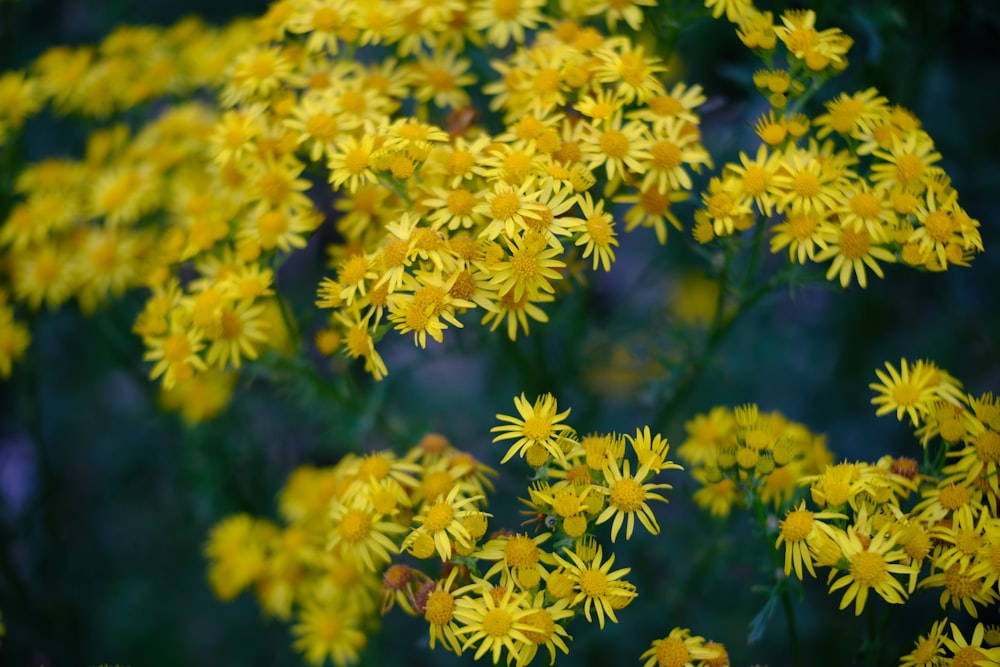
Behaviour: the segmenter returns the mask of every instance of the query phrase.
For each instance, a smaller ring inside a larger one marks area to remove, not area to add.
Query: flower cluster
[[[431,649],[439,644],[446,650],[527,665],[543,647],[552,661],[558,651],[569,652],[567,624],[578,615],[602,627],[637,596],[636,588],[624,578],[630,568],[614,568],[615,555],[597,536],[599,525],[610,522],[611,543],[632,537],[636,520],[653,535],[660,529],[650,502],[667,502],[659,492],[671,486],[650,481],[658,472],[681,468],[667,459],[668,442],[645,427],[632,436],[609,434],[577,438],[550,394],[529,403],[524,396],[514,399],[519,416],[498,415],[496,442],[516,439],[502,460],[521,454],[537,470],[524,501],[531,532],[491,528],[487,500],[496,472],[468,453],[456,449],[442,435],[428,434],[402,458],[387,451],[348,456],[331,469],[300,468],[290,477],[278,501],[284,526],[242,514],[223,519],[212,531],[205,551],[210,560],[209,579],[219,598],[230,599],[252,585],[265,612],[281,619],[295,618],[296,645],[314,665],[330,657],[336,665],[352,664],[382,614],[394,607],[427,620]],[[685,638],[693,656],[719,655],[719,651]]]
[[[974,397],[963,392],[960,382],[928,360],[913,362],[902,359],[898,368],[887,362],[871,386],[878,415],[895,412],[900,421],[906,416],[924,448],[923,465],[913,458],[884,456],[874,463],[844,462],[833,464],[820,439],[777,415],[760,416],[754,406],[731,411],[719,407],[688,422],[689,439],[679,448],[679,454],[694,466],[694,476],[705,484],[694,498],[715,515],[726,515],[734,504],[765,504],[784,517],[773,532],[775,549],[784,549],[783,572],[800,580],[826,567],[830,593],[841,591],[840,609],[851,606],[859,616],[874,593],[889,603],[902,604],[918,589],[935,590],[944,614],[949,607],[974,619],[1000,599],[1000,522],[998,517],[1000,448],[1000,401],[989,393]],[[956,655],[967,647],[959,629],[952,623],[954,640],[944,636],[946,620],[942,618],[903,665],[926,665],[946,647]],[[995,649],[975,648],[977,659],[993,658]],[[973,635],[975,647],[981,647],[984,630],[980,623]],[[788,471],[774,482],[779,457]],[[761,471],[760,461],[772,459]]]
[[[883,278],[882,264],[896,262],[933,271],[968,265],[974,255],[984,250],[978,223],[960,205],[931,138],[914,115],[870,88],[851,94],[843,92],[825,103],[825,113],[804,114],[805,104],[829,77],[847,66],[846,55],[852,41],[838,29],[816,30],[816,14],[810,10],[787,10],[775,24],[771,12],[760,12],[750,2],[712,3],[720,16],[724,6],[742,42],[760,56],[768,68],[755,73],[752,81],[771,107],[754,126],[761,142],[755,154],[740,153],[738,161],[727,162],[702,195],[703,207],[696,212],[694,235],[702,244],[765,224],[773,253],[787,250],[790,263],[830,262],[826,276],[846,287],[854,280],[865,288],[869,271]]]
[[[10,293],[28,308],[55,307],[75,297],[86,312],[136,286],[152,292],[135,328],[164,390],[189,385],[203,372],[228,374],[269,347],[280,347],[295,318],[274,303],[274,271],[331,217],[334,241],[327,246],[333,274],[318,285],[316,306],[332,311],[314,338],[324,355],[340,350],[378,379],[389,372],[376,344],[390,327],[424,347],[470,316],[512,338],[549,318],[545,306],[586,269],[611,269],[621,228],[651,227],[662,244],[670,227],[683,228],[674,208],[700,187],[694,179],[714,162],[701,141],[702,87],[670,79],[661,55],[647,52],[639,39],[651,1],[499,4],[456,0],[432,8],[411,0],[399,8],[350,0],[280,0],[255,22],[239,21],[217,31],[189,19],[167,29],[121,28],[95,48],[52,49],[26,69],[0,77],[0,138],[43,109],[102,118],[201,89],[218,96],[215,108],[185,101],[169,107],[137,132],[120,125],[93,134],[83,161],[49,160],[29,167],[17,178],[18,201],[0,229]],[[705,6],[736,24],[738,37],[768,64],[753,79],[772,107],[756,126],[762,142],[757,152],[726,163],[701,194],[692,232],[705,244],[754,227],[769,229],[772,252],[787,250],[792,263],[830,262],[827,277],[866,285],[868,271],[882,276],[881,263],[898,261],[934,270],[966,265],[983,246],[978,223],[961,208],[932,141],[914,116],[871,89],[829,100],[824,114],[805,115],[806,103],[828,78],[846,67],[851,40],[838,29],[817,30],[813,11],[788,10],[778,19],[747,2],[708,2]],[[603,13],[609,35],[592,24]]]
[[[792,422],[778,412],[761,413],[757,405],[750,404],[732,410],[719,406],[707,413],[697,415],[685,425],[688,438],[678,449],[678,455],[688,466],[693,476],[702,486],[694,495],[695,502],[714,516],[726,518],[734,508],[747,509],[756,500],[776,510],[788,504],[795,496],[801,477],[819,472],[833,460],[822,436],[811,433],[806,426]]]

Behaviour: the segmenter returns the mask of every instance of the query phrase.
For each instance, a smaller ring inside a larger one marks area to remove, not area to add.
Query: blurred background
[[[550,391],[574,411],[568,421],[580,432],[620,430],[655,422],[676,447],[685,439],[684,421],[715,406],[754,402],[828,435],[828,446],[838,457],[868,459],[917,450],[907,425],[874,417],[868,385],[885,360],[930,358],[962,380],[969,392],[1000,391],[1000,124],[1000,3],[921,0],[813,2],[820,28],[837,25],[855,39],[849,70],[827,88],[832,94],[875,86],[892,101],[913,110],[933,137],[966,211],[981,222],[986,251],[968,268],[930,275],[892,266],[865,290],[833,286],[775,293],[738,323],[690,389],[674,396],[670,380],[650,383],[664,362],[657,354],[684,354],[683,342],[670,335],[674,323],[698,313],[706,267],[689,235],[672,231],[667,247],[657,246],[649,229],[622,236],[617,265],[548,310],[552,321],[513,344],[474,325],[447,332],[445,345],[416,351],[407,337],[387,336],[383,350],[391,376],[375,385],[356,367],[315,357],[315,382],[270,363],[243,373],[234,403],[217,420],[194,427],[160,409],[139,339],[128,332],[145,296],[136,293],[86,319],[72,308],[36,315],[29,355],[0,386],[0,606],[7,632],[0,645],[0,665],[61,667],[83,665],[299,665],[286,624],[265,620],[250,594],[228,604],[216,600],[207,585],[202,547],[209,527],[230,512],[275,516],[275,494],[295,466],[333,464],[346,451],[407,447],[434,430],[496,467],[500,454],[489,446],[496,413],[511,413],[513,395]],[[734,665],[786,664],[784,627],[780,612],[759,643],[746,645],[748,624],[765,600],[751,588],[758,581],[755,539],[742,516],[714,522],[686,501],[695,485],[675,472],[670,504],[660,515],[662,534],[624,547],[616,563],[631,567],[641,597],[601,634],[576,622],[571,653],[556,664],[632,664],[649,643],[679,624],[726,644]],[[122,23],[167,25],[194,12],[215,23],[263,12],[265,2],[0,0],[0,71],[23,67],[51,45],[93,43]],[[717,165],[754,145],[751,122],[764,108],[747,83],[756,68],[726,24],[702,21],[680,34],[674,72],[707,90],[703,132]],[[857,653],[862,621],[837,610],[820,581],[797,607],[808,664],[850,665]],[[424,627],[393,613],[363,664],[471,664],[471,659],[427,650]],[[322,234],[279,277],[280,289],[309,305],[323,270]],[[938,601],[919,595],[891,618],[885,656],[907,653]],[[24,144],[28,159],[81,154],[83,133],[29,123]],[[517,467],[503,471],[494,512],[516,524],[515,498],[526,490]],[[323,386],[348,373],[363,400],[337,403]]]

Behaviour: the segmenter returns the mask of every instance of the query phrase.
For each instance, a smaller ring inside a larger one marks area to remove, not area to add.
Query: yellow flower
[[[866,267],[880,278],[885,276],[878,261],[892,263],[896,262],[896,256],[885,247],[865,229],[857,230],[843,227],[824,221],[819,232],[825,246],[812,258],[817,262],[822,262],[833,258],[825,277],[830,281],[839,275],[839,282],[843,288],[847,288],[854,276],[862,288],[867,287],[867,276]]]
[[[658,57],[648,58],[644,56],[642,45],[633,46],[627,38],[608,39],[603,46],[593,52],[600,62],[594,72],[594,80],[603,84],[611,84],[622,101],[628,104],[635,102],[642,103],[653,96],[665,93],[658,76],[667,70]],[[655,6],[655,0],[626,0],[629,6],[606,11],[607,7],[601,8],[602,2],[595,2],[590,11],[595,14],[604,12],[609,25],[615,23],[621,14],[631,15],[632,20],[627,20],[633,29],[638,29],[642,14],[636,4]]]
[[[481,514],[475,506],[483,496],[459,497],[461,486],[455,485],[447,495],[426,506],[413,520],[418,524],[403,541],[403,548],[409,548],[425,536],[430,537],[433,541],[433,545],[442,561],[450,560],[455,548],[469,551],[474,545],[474,540],[463,522],[467,516]]]
[[[618,458],[612,458],[604,469],[605,485],[598,488],[608,497],[608,505],[598,517],[595,524],[604,523],[613,517],[611,537],[614,543],[624,521],[626,528],[626,539],[631,539],[636,516],[647,530],[654,535],[659,534],[659,527],[648,501],[655,500],[667,503],[667,499],[654,491],[661,489],[670,489],[672,485],[660,483],[644,483],[651,473],[650,466],[654,462],[650,459],[640,466],[633,478],[630,469],[630,461],[626,460],[619,466]]]
[[[284,24],[290,33],[306,35],[305,49],[310,52],[324,52],[334,56],[338,54],[338,36],[351,34],[349,31],[351,6],[346,0],[301,0],[292,4],[293,10]]]
[[[705,7],[712,10],[712,15],[716,20],[725,14],[727,20],[733,23],[740,23],[753,11],[755,11],[752,0],[705,0]]]
[[[496,574],[502,572],[509,573],[513,581],[523,590],[535,588],[541,579],[548,575],[543,563],[554,563],[548,552],[541,550],[540,545],[550,538],[553,534],[545,532],[533,538],[525,534],[503,535],[491,539],[473,554],[475,558],[496,562],[485,574],[484,579],[490,579]]]
[[[149,377],[155,379],[162,376],[162,386],[169,390],[179,381],[184,381],[193,377],[196,371],[204,371],[207,367],[203,358],[199,353],[204,348],[203,333],[198,328],[183,330],[179,324],[173,324],[166,335],[146,337],[145,341],[147,350],[143,358],[147,361],[155,361]]]
[[[876,374],[881,383],[872,383],[868,386],[879,394],[870,402],[877,407],[876,416],[881,416],[895,410],[897,418],[901,422],[904,414],[908,415],[913,426],[919,426],[930,413],[933,402],[940,397],[934,379],[934,368],[919,362],[911,366],[906,359],[901,359],[898,372],[891,363],[885,362],[886,372],[876,368]]]
[[[616,623],[615,608],[612,604],[612,598],[621,597],[629,601],[637,594],[622,577],[630,572],[630,567],[611,571],[615,558],[614,553],[603,563],[602,548],[598,545],[592,557],[585,559],[573,551],[565,550],[569,560],[563,558],[557,554],[555,558],[566,570],[567,575],[573,583],[574,595],[569,604],[573,607],[583,604],[586,619],[591,623],[591,608],[595,612],[601,629],[604,628],[605,617]]]
[[[5,294],[0,290],[0,378],[9,378],[12,371],[12,363],[22,357],[29,344],[31,339],[28,327],[14,318],[13,310],[5,303]]]
[[[269,533],[276,529],[266,521],[259,521],[246,514],[229,516],[212,527],[204,551],[209,561],[208,578],[214,592],[221,600],[231,600],[247,587],[255,582],[264,572],[267,561],[266,545]]]
[[[337,111],[334,106],[334,97],[330,90],[310,91],[302,95],[295,106],[290,117],[283,120],[283,125],[297,133],[297,143],[306,145],[309,150],[309,159],[313,162],[318,162],[322,156],[332,156],[336,151],[336,141],[339,137],[342,129],[339,122]]]
[[[420,54],[412,69],[412,84],[414,88],[414,97],[421,102],[432,102],[439,108],[460,109],[469,106],[469,97],[464,88],[476,84],[476,77],[468,72],[471,62],[464,58],[459,58],[454,51],[445,50],[433,54],[429,57]]]
[[[532,626],[532,630],[525,630],[524,633],[530,643],[522,647],[519,658],[518,667],[529,665],[535,656],[540,646],[546,646],[550,656],[550,665],[555,662],[557,647],[566,655],[570,651],[565,641],[571,639],[562,622],[575,616],[575,612],[568,608],[568,599],[557,599],[553,604],[547,604],[545,591],[538,591],[528,607],[532,612],[522,619],[527,625]]]
[[[526,593],[515,593],[512,587],[495,588],[486,580],[480,579],[470,586],[470,590],[456,600],[455,616],[461,624],[455,634],[464,641],[462,650],[477,646],[474,656],[477,660],[489,652],[494,664],[498,664],[505,648],[508,661],[517,661],[520,665],[520,654],[525,647],[532,643],[525,633],[537,630],[535,626],[525,621],[536,612],[528,603]]]
[[[877,533],[867,545],[863,545],[855,529],[850,527],[846,532],[838,533],[836,539],[848,564],[847,572],[830,586],[830,593],[847,586],[839,607],[844,610],[853,600],[855,604],[855,615],[860,615],[866,603],[869,591],[873,591],[889,603],[900,604],[905,602],[907,591],[893,574],[910,574],[914,568],[897,562],[904,557],[903,551],[895,547],[896,538],[884,532]]]
[[[715,235],[720,236],[732,235],[737,230],[747,229],[748,221],[752,222],[753,213],[750,205],[751,201],[742,190],[742,184],[738,178],[731,174],[721,177],[714,177],[710,179],[708,190],[701,195],[707,216],[706,221],[710,224]]]
[[[298,623],[292,626],[292,632],[296,637],[293,643],[294,648],[304,653],[306,659],[309,663],[318,667],[329,657],[336,667],[346,667],[354,664],[358,661],[360,652],[367,643],[367,636],[360,628],[362,621],[361,614],[355,609],[345,604],[337,597],[308,600],[298,614]]]
[[[457,635],[459,628],[457,624],[455,615],[456,605],[456,595],[465,589],[453,590],[454,582],[461,569],[456,567],[452,569],[445,580],[437,580],[430,589],[422,606],[417,608],[418,612],[422,613],[429,626],[429,644],[431,649],[435,647],[435,642],[439,640],[444,648],[458,654],[462,654],[462,647],[461,642]]]
[[[915,643],[914,650],[900,658],[900,667],[935,667],[940,664],[944,656],[943,633],[946,621],[940,620],[934,622],[926,635],[919,636]]]
[[[614,221],[611,213],[604,211],[604,199],[599,199],[595,205],[588,191],[577,199],[581,212],[582,218],[569,218],[565,222],[573,225],[569,230],[580,233],[574,245],[585,246],[582,258],[585,259],[593,255],[592,268],[596,271],[599,265],[606,271],[610,270],[611,265],[615,258],[613,247],[619,245],[614,230]]]
[[[643,667],[692,667],[699,665],[714,664],[706,661],[719,657],[721,646],[709,646],[704,638],[699,636],[692,636],[690,630],[686,628],[673,628],[667,636],[653,641],[648,649],[640,656],[640,660],[645,660]]]
[[[916,130],[908,133],[901,139],[894,139],[888,150],[874,150],[873,155],[877,159],[871,168],[870,178],[875,185],[888,189],[898,187],[907,192],[918,195],[924,192],[930,179],[944,171],[936,164],[943,157],[935,150],[932,139],[926,132]]]
[[[831,519],[844,519],[845,515],[827,511],[815,512],[806,509],[805,501],[801,501],[798,507],[789,511],[779,525],[779,534],[774,545],[776,549],[785,543],[784,571],[787,576],[794,570],[797,578],[801,580],[803,567],[814,577],[816,576],[813,567],[813,545],[818,541],[836,539],[837,533],[836,529],[828,525],[825,521]]]
[[[584,125],[585,131],[581,138],[581,146],[587,166],[592,170],[598,170],[603,166],[609,182],[616,182],[625,178],[628,172],[639,175],[644,174],[646,170],[644,166],[651,156],[648,149],[650,144],[648,127],[644,124],[634,120],[623,122],[621,110],[619,108],[601,128],[590,125]]]
[[[494,437],[493,442],[511,439],[517,439],[509,448],[500,463],[505,463],[517,454],[523,457],[532,448],[542,448],[553,458],[560,461],[565,460],[564,442],[573,436],[573,429],[568,425],[561,422],[570,414],[570,408],[559,414],[555,398],[549,393],[537,398],[534,404],[530,404],[523,393],[519,397],[515,397],[514,402],[520,417],[497,414],[496,419],[507,423],[491,428],[491,432],[500,434]]]
[[[974,665],[995,665],[1000,664],[1000,647],[987,647],[983,645],[986,632],[985,626],[981,622],[976,624],[971,637],[967,642],[957,624],[950,623],[951,637],[943,636],[943,642],[946,648],[951,654],[951,665],[957,666]]]
[[[817,116],[813,122],[818,127],[817,138],[821,139],[833,132],[858,138],[871,132],[877,124],[884,121],[889,115],[888,100],[872,87],[853,94],[842,92],[836,99],[826,102],[827,113]]]
[[[919,584],[919,588],[942,588],[938,603],[944,610],[950,600],[954,609],[962,609],[971,617],[978,618],[978,608],[992,609],[1000,597],[993,589],[985,587],[985,580],[977,567],[963,568],[960,563],[956,562],[948,568],[925,578]]]
[[[385,521],[375,509],[368,492],[355,495],[348,505],[336,500],[331,504],[330,517],[332,522],[327,547],[358,566],[372,572],[377,572],[390,561],[393,554],[399,553],[399,548],[390,536],[405,533],[405,528],[391,521]]]
[[[475,0],[468,15],[469,28],[485,33],[486,41],[494,46],[502,48],[512,41],[517,44],[523,44],[526,38],[525,30],[534,30],[546,19],[539,9],[545,4],[545,0]]]
[[[233,107],[252,98],[265,99],[281,85],[293,72],[293,64],[282,51],[280,47],[260,45],[251,47],[238,56],[233,64],[229,82],[223,90],[221,98],[224,106]]]
[[[669,189],[659,190],[655,188],[644,188],[634,193],[619,194],[612,200],[616,203],[627,203],[632,205],[625,213],[624,218],[626,231],[631,231],[637,227],[652,227],[660,244],[665,244],[667,240],[667,222],[678,230],[682,229],[681,222],[671,210],[672,203],[689,200],[690,193],[683,191],[676,191]]]
[[[529,232],[504,238],[510,254],[505,259],[494,266],[491,272],[490,284],[500,293],[511,292],[514,299],[519,300],[526,294],[532,294],[542,291],[551,293],[555,291],[549,280],[561,280],[562,274],[557,270],[565,267],[564,262],[554,258],[561,254],[560,249],[548,246],[542,236],[536,232]]]
[[[642,189],[654,186],[661,191],[672,190],[692,190],[693,184],[687,169],[700,173],[702,166],[711,167],[712,161],[708,151],[701,145],[699,132],[691,132],[692,125],[688,122],[675,117],[662,122],[652,131],[648,147],[649,157],[643,164],[645,174],[641,182]]]

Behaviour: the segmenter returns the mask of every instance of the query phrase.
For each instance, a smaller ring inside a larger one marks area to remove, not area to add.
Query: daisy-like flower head
[[[588,167],[592,170],[597,170],[603,166],[609,182],[617,183],[631,174],[641,175],[646,172],[645,163],[651,156],[648,150],[650,145],[649,130],[645,124],[635,120],[623,121],[623,112],[619,109],[614,112],[608,121],[599,128],[588,125],[583,127],[590,129],[582,135],[582,146]]]
[[[564,262],[554,258],[561,254],[560,249],[549,246],[542,235],[536,232],[530,231],[505,240],[510,254],[494,268],[491,284],[501,293],[513,292],[513,297],[518,300],[526,293],[541,291],[552,293],[554,289],[550,281],[562,279],[562,274],[557,270],[565,267]]]
[[[423,615],[429,626],[429,642],[430,648],[434,648],[436,641],[440,641],[444,648],[458,654],[462,654],[462,646],[457,634],[459,627],[455,618],[456,596],[467,588],[454,589],[454,582],[461,568],[453,568],[445,580],[438,580],[423,588],[417,598],[416,610]]]
[[[946,649],[950,654],[951,664],[955,666],[966,665],[995,665],[1000,664],[1000,647],[992,647],[984,646],[984,641],[986,634],[985,626],[981,622],[976,624],[970,639],[966,640],[958,626],[954,622],[950,624],[951,636],[943,635],[943,641]]]
[[[349,504],[338,501],[333,502],[330,515],[333,526],[329,537],[328,548],[337,551],[344,558],[368,571],[375,572],[390,561],[393,554],[399,554],[399,548],[393,540],[392,536],[404,533],[406,529],[394,522],[383,520],[381,515],[376,512],[369,496],[370,492],[356,494]]]
[[[896,548],[896,538],[884,532],[877,533],[865,547],[862,543],[855,529],[850,528],[845,532],[838,533],[836,539],[848,564],[848,571],[829,588],[831,592],[847,587],[840,604],[840,609],[845,609],[853,600],[856,615],[860,615],[866,603],[869,591],[873,591],[889,603],[903,604],[907,595],[906,589],[893,574],[901,574],[909,575],[914,568],[897,562],[906,556],[901,549]]]
[[[832,519],[845,519],[845,515],[830,511],[814,512],[806,509],[804,500],[794,509],[789,511],[779,525],[779,534],[775,544],[775,549],[785,543],[784,571],[787,576],[794,569],[796,577],[801,580],[803,567],[814,577],[812,548],[809,544],[821,539],[836,539],[838,531],[825,522]]]
[[[900,658],[900,667],[935,667],[940,664],[944,656],[943,633],[946,621],[942,619],[934,622],[928,632],[924,635],[920,635],[915,642],[914,650]]]
[[[880,416],[895,411],[898,420],[902,421],[904,413],[909,417],[912,425],[917,428],[930,413],[934,401],[939,397],[934,378],[934,368],[924,364],[911,364],[903,357],[898,372],[890,362],[885,362],[886,372],[876,368],[876,374],[881,383],[872,383],[868,386],[879,394],[870,402],[877,406],[876,415]]]
[[[667,636],[653,641],[650,647],[640,656],[640,660],[645,660],[644,667],[691,667],[704,664],[708,661],[719,657],[720,646],[709,646],[704,637],[692,635],[690,630],[686,628],[673,628]]]
[[[523,618],[524,622],[534,628],[523,632],[531,643],[522,648],[518,665],[520,667],[530,664],[541,646],[547,647],[550,657],[550,665],[555,662],[557,648],[566,654],[570,651],[566,642],[571,639],[562,622],[575,616],[575,612],[568,608],[568,599],[559,599],[551,604],[547,603],[547,597],[544,591],[538,591],[529,606],[532,612]]]
[[[495,418],[506,423],[491,428],[491,432],[499,433],[492,442],[511,439],[517,439],[509,448],[500,463],[505,463],[516,454],[523,457],[533,448],[542,448],[553,458],[561,461],[565,459],[563,441],[573,436],[573,428],[561,422],[570,414],[570,408],[559,414],[556,399],[549,393],[537,398],[534,404],[529,403],[523,393],[519,397],[515,397],[514,402],[520,417],[497,414]]]
[[[521,663],[520,654],[532,642],[525,633],[537,630],[536,626],[525,621],[536,612],[529,604],[526,593],[517,592],[511,587],[496,588],[488,581],[481,579],[472,585],[470,590],[456,600],[455,616],[461,624],[456,633],[460,639],[464,639],[462,650],[477,646],[474,656],[476,660],[489,653],[494,664],[498,664],[506,648],[508,661]]]
[[[525,534],[503,535],[490,540],[474,554],[474,557],[495,562],[483,577],[489,579],[501,572],[509,572],[513,582],[523,590],[535,588],[547,573],[543,563],[552,564],[553,560],[548,552],[539,547],[551,537],[552,533],[544,532],[533,538]]]
[[[601,524],[613,518],[611,538],[614,543],[624,521],[626,528],[626,539],[631,539],[636,516],[647,530],[654,535],[659,534],[659,527],[648,501],[657,500],[666,503],[667,499],[655,491],[662,489],[670,489],[672,485],[661,483],[643,483],[650,475],[650,461],[640,466],[633,477],[631,474],[630,461],[626,460],[619,466],[618,458],[612,458],[604,469],[605,485],[599,488],[607,496],[608,505],[598,517],[596,523]]]
[[[636,593],[622,577],[630,572],[630,567],[611,571],[615,558],[614,553],[604,562],[601,545],[597,545],[593,555],[588,558],[583,558],[574,551],[564,549],[570,560],[565,559],[557,554],[554,558],[564,567],[573,584],[574,594],[569,605],[573,607],[583,604],[585,618],[592,623],[591,609],[595,611],[601,630],[604,626],[605,617],[616,623],[615,609],[619,603],[612,604],[612,598],[623,598],[626,602],[635,597]]]
[[[483,496],[459,497],[461,486],[455,485],[446,496],[427,506],[413,521],[419,525],[408,534],[403,543],[403,549],[417,547],[420,541],[426,542],[426,537],[431,538],[434,547],[443,562],[449,560],[456,548],[468,549],[473,546],[473,539],[463,522],[467,516],[480,513],[476,506]]]
[[[818,232],[822,239],[825,247],[817,253],[813,259],[817,262],[823,262],[832,259],[826,274],[828,281],[838,277],[842,287],[846,288],[850,285],[852,277],[856,277],[857,283],[864,289],[867,285],[867,270],[871,270],[878,278],[884,278],[884,273],[878,262],[896,263],[896,256],[886,248],[881,240],[873,237],[867,229],[855,230],[825,221]]]
[[[468,18],[469,26],[475,30],[485,32],[486,41],[492,45],[501,48],[505,47],[508,43],[523,44],[526,38],[526,30],[534,30],[546,20],[540,9],[545,4],[545,0],[477,0],[472,6]]]
[[[367,636],[361,629],[362,616],[360,611],[344,604],[338,596],[324,599],[316,599],[306,602],[299,614],[298,621],[291,629],[296,638],[293,643],[294,648],[304,653],[307,661],[316,666],[322,665],[328,657],[339,667],[357,663],[361,651],[367,643]]]

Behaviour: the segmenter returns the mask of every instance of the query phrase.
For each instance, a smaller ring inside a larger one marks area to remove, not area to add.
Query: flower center
[[[511,626],[513,621],[510,615],[506,610],[499,608],[493,608],[484,615],[482,621],[483,630],[489,635],[493,637],[500,637],[507,634]]]
[[[680,147],[672,141],[664,139],[655,143],[650,149],[652,156],[652,163],[655,168],[666,171],[676,168],[682,163],[682,153]]]
[[[939,501],[944,508],[950,511],[955,511],[968,503],[970,499],[969,491],[964,487],[952,484],[940,490],[939,495]]]
[[[520,207],[520,199],[517,193],[512,191],[506,191],[497,194],[491,202],[491,213],[495,219],[505,220],[515,215]]]
[[[344,515],[340,523],[339,531],[344,540],[351,544],[356,544],[362,541],[369,535],[371,527],[371,519],[367,513],[360,509],[355,508],[351,508]]]
[[[930,238],[939,243],[947,241],[951,235],[953,227],[953,222],[951,216],[942,211],[931,211],[924,219],[923,224]]]
[[[537,546],[531,539],[524,535],[516,535],[508,540],[507,544],[504,549],[504,558],[506,563],[511,567],[515,567],[532,566],[538,563],[538,550]]]
[[[645,499],[645,491],[640,483],[633,478],[624,478],[615,482],[610,489],[610,503],[623,512],[635,512],[642,506]]]
[[[424,616],[427,621],[438,626],[444,626],[452,620],[454,608],[454,598],[449,592],[442,590],[435,590],[428,597]]]
[[[534,627],[534,630],[524,630],[524,634],[529,640],[535,644],[542,644],[549,640],[555,631],[555,624],[551,614],[547,610],[539,609],[524,617],[523,622]]]
[[[444,530],[451,522],[454,516],[454,510],[449,504],[442,501],[434,504],[428,511],[427,517],[424,522],[425,529],[432,533]]]
[[[305,123],[305,128],[306,132],[316,139],[322,141],[328,141],[334,138],[337,134],[338,130],[337,121],[333,116],[323,113],[319,113],[309,117]]]
[[[867,192],[861,192],[854,195],[850,200],[850,207],[853,213],[859,217],[865,220],[873,219],[877,218],[881,211],[881,204],[879,198],[872,194]]]
[[[660,641],[656,649],[655,654],[658,667],[683,667],[689,663],[691,659],[689,650],[681,639],[673,637],[669,637]]]
[[[787,542],[798,542],[804,540],[808,536],[812,529],[813,517],[813,512],[806,510],[800,509],[791,511],[781,523],[781,534]]]
[[[987,463],[996,463],[1000,462],[1000,435],[996,431],[986,430],[977,436],[974,442],[975,449],[980,459]]]
[[[887,570],[887,566],[883,557],[876,553],[868,551],[861,551],[851,559],[850,567],[850,571],[857,583],[864,587],[871,587],[876,585],[885,574]]]
[[[447,205],[449,212],[456,216],[465,216],[470,214],[476,202],[474,195],[466,189],[459,189],[451,192],[448,196],[447,201]]]
[[[842,254],[848,259],[855,260],[864,257],[868,252],[870,245],[870,237],[866,231],[856,231],[852,229],[844,229],[841,233],[840,245]]]
[[[600,140],[600,146],[604,153],[613,159],[622,159],[627,155],[630,145],[628,137],[622,132],[618,130],[611,129],[603,133]]]
[[[606,594],[608,590],[608,583],[605,573],[598,569],[592,568],[584,571],[581,575],[579,581],[580,590],[588,597],[600,597]]]
[[[551,424],[547,418],[537,415],[533,415],[525,420],[522,430],[526,437],[535,441],[541,441],[549,438],[552,432]]]

